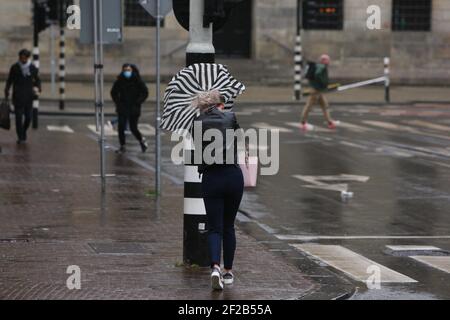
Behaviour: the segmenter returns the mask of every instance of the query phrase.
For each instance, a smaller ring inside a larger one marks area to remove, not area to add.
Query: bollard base
[[[207,240],[207,236],[208,232],[206,228],[206,222],[207,220],[206,215],[194,215],[184,214],[184,224],[183,247],[183,262],[187,265],[197,265],[201,267],[209,267],[210,263]]]

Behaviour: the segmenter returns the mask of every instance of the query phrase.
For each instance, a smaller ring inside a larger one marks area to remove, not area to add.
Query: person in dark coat
[[[192,131],[196,150],[202,150],[202,161],[199,165],[199,173],[203,175],[202,180],[202,194],[207,216],[209,256],[211,265],[211,285],[213,290],[222,290],[226,286],[234,283],[233,265],[236,247],[235,220],[244,193],[244,181],[243,174],[238,162],[238,139],[245,142],[243,132],[239,125],[235,114],[231,112],[224,112],[225,106],[225,100],[217,90],[199,94],[198,100],[194,102],[200,110],[200,115],[195,119]],[[211,129],[220,131],[224,145],[215,147],[210,159],[205,159],[207,148],[210,148],[213,142],[209,139],[204,139],[206,133]],[[227,133],[230,129],[236,136],[229,140]],[[224,268],[223,273],[220,267],[223,248],[223,256]],[[246,163],[248,166],[248,146],[246,146]],[[201,128],[201,135],[195,132]]]
[[[149,93],[147,87],[141,78],[138,68],[134,65],[128,63],[123,65],[122,71],[113,85],[111,92],[111,96],[116,106],[116,111],[118,115],[118,127],[120,147],[119,153],[125,152],[125,145],[126,141],[125,136],[125,131],[127,122],[132,133],[139,142],[141,146],[142,152],[144,152],[148,149],[148,145],[140,132],[138,128],[138,124],[141,113],[141,107],[148,97]]]
[[[10,89],[12,86],[13,90],[12,103],[14,106],[16,122],[16,130],[18,138],[17,144],[25,143],[27,139],[27,131],[31,122],[33,103],[41,91],[41,83],[38,69],[32,64],[30,59],[31,55],[30,51],[24,49],[19,52],[19,61],[11,66],[5,89],[5,99],[9,99]]]

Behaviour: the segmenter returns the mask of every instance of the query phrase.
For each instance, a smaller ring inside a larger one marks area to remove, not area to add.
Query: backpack
[[[313,80],[315,79],[316,67],[316,63],[314,62],[309,62],[311,61],[307,62],[307,65],[305,73],[305,78],[309,80]]]

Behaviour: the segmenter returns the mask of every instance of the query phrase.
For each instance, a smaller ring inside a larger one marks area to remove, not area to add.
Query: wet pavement
[[[30,133],[29,144],[21,146],[15,145],[13,132],[1,132],[0,143],[3,148],[0,159],[0,299],[233,299],[298,299],[313,296],[329,299],[350,291],[352,286],[345,287],[334,282],[336,290],[331,292],[299,270],[296,265],[284,259],[241,230],[237,231],[239,243],[236,260],[236,283],[222,293],[211,292],[209,282],[209,268],[182,267],[182,187],[176,178],[169,179],[168,174],[163,182],[164,194],[158,202],[152,195],[153,179],[151,163],[146,155],[140,155],[138,143],[130,140],[129,153],[125,156],[116,155],[111,148],[107,153],[107,193],[102,197],[100,182],[96,175],[99,170],[98,148],[94,133],[88,129],[93,119],[83,118],[49,118],[41,117],[40,130]],[[81,273],[81,290],[69,290],[66,285],[68,266],[79,266]],[[115,137],[108,137],[109,144],[117,143]]]
[[[447,256],[450,249],[450,218],[449,214],[450,196],[450,104],[424,104],[377,106],[353,105],[349,106],[341,105],[334,108],[333,113],[341,123],[336,130],[327,130],[318,109],[309,121],[316,126],[316,130],[306,133],[301,132],[293,124],[299,117],[300,108],[277,106],[266,108],[246,108],[240,115],[241,125],[246,128],[257,127],[263,121],[272,127],[280,127],[280,171],[278,175],[261,177],[257,188],[247,193],[247,200],[243,209],[251,215],[256,207],[260,209],[254,216],[266,231],[287,244],[314,243],[325,245],[340,245],[417,281],[409,284],[382,284],[381,289],[368,290],[364,282],[354,282],[358,289],[355,299],[450,299],[450,273],[411,259],[412,254],[396,257],[386,253],[386,245],[432,245],[441,249],[442,253],[424,252],[428,255],[442,254]],[[341,197],[342,184],[348,184],[348,191],[354,193],[353,198],[347,199]]]
[[[260,177],[257,188],[247,190],[238,220],[241,242],[257,246],[258,251],[272,256],[273,266],[290,268],[273,288],[285,288],[270,298],[281,297],[291,285],[288,278],[292,275],[307,286],[294,289],[307,291],[305,299],[340,297],[356,299],[450,299],[449,273],[411,257],[417,255],[447,257],[450,250],[450,218],[448,209],[450,201],[450,103],[424,103],[393,105],[368,105],[355,103],[350,105],[341,104],[333,108],[333,115],[341,122],[336,130],[327,130],[317,109],[313,112],[310,119],[317,129],[307,133],[299,132],[297,125],[301,106],[277,104],[272,106],[238,105],[235,110],[242,127],[278,127],[280,131],[280,170],[277,175]],[[22,247],[49,238],[51,243],[60,241],[71,248],[78,247],[94,275],[97,262],[91,262],[94,255],[92,244],[119,241],[131,242],[143,246],[145,250],[166,251],[171,253],[157,264],[149,257],[134,254],[130,261],[145,274],[137,277],[130,265],[120,265],[115,278],[105,270],[105,280],[126,288],[117,278],[133,279],[125,297],[154,297],[145,288],[137,294],[130,287],[139,287],[138,282],[151,283],[154,267],[162,273],[173,270],[163,291],[182,283],[178,298],[186,297],[183,292],[190,286],[198,287],[202,298],[225,298],[211,296],[198,274],[186,281],[186,272],[171,267],[181,259],[181,247],[159,246],[158,237],[167,235],[160,227],[169,221],[181,231],[181,221],[175,212],[180,212],[183,168],[172,164],[169,158],[172,146],[168,134],[164,136],[163,165],[166,193],[163,197],[159,216],[155,213],[153,200],[131,191],[152,189],[153,154],[140,155],[135,141],[126,156],[118,157],[110,153],[108,168],[118,176],[108,180],[109,189],[103,211],[98,192],[98,181],[89,177],[98,170],[95,134],[86,127],[94,122],[89,118],[49,117],[44,119],[35,144],[30,144],[30,149],[48,140],[50,133],[45,131],[45,124],[69,126],[75,133],[60,134],[53,132],[69,151],[58,155],[46,149],[18,154],[13,144],[5,145],[4,134],[0,139],[8,165],[0,167],[10,173],[0,178],[18,185],[6,190],[8,205],[16,205],[21,214],[2,213],[2,238],[39,239],[24,243],[0,243],[3,255],[15,246]],[[340,257],[314,256],[293,246],[300,244],[314,244],[339,246],[415,281],[410,283],[382,283],[381,288],[368,290],[366,284],[351,277],[349,271],[326,262]],[[386,248],[391,245],[425,245],[440,248],[439,252],[401,252],[395,255]],[[52,214],[32,215],[36,211],[47,211],[23,196],[31,192],[48,206],[53,202],[64,203]],[[269,293],[245,288],[246,298],[265,298]],[[9,268],[9,283],[25,277],[29,266],[22,269],[22,277]],[[104,269],[113,271],[117,265],[116,255]],[[85,190],[86,200],[74,196],[73,190]],[[181,233],[172,235],[171,243],[181,243]],[[341,190],[352,192],[354,197],[342,199]],[[46,179],[55,183],[40,182],[39,176],[44,169]],[[152,114],[146,113],[142,122],[151,124]],[[117,145],[116,138],[110,135],[108,141],[112,148]],[[34,184],[40,186],[50,198],[40,195]],[[103,288],[93,275],[90,280],[98,288]],[[237,260],[245,261],[245,252],[241,249]],[[228,297],[241,297],[241,288]],[[80,155],[88,150],[91,157],[87,160]],[[256,287],[260,287],[263,275],[259,273]],[[60,268],[67,264],[67,257],[61,261]],[[31,254],[28,261],[40,260]],[[40,261],[42,270],[49,267]],[[62,271],[60,281],[67,277]],[[123,212],[131,214],[125,218]]]

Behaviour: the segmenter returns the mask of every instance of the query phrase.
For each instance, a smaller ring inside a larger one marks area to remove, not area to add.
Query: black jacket
[[[141,107],[148,97],[149,93],[147,87],[140,77],[139,77],[134,74],[129,80],[122,75],[120,75],[115,82],[112,88],[111,92],[111,96],[116,106],[116,112],[120,114],[138,116],[140,116],[141,112]]]
[[[23,76],[22,72],[21,67],[18,62],[11,66],[5,89],[5,96],[8,96],[11,86],[13,90],[12,102],[16,108],[23,108],[31,105],[36,96],[33,90],[33,87],[37,87],[41,92],[41,81],[39,77],[39,72],[37,68],[32,64],[30,66],[30,76]]]
[[[240,129],[240,127],[237,121],[236,116],[233,112],[223,112],[214,107],[202,114],[195,119],[191,132],[194,140],[195,150],[202,150],[202,155],[206,147],[212,143],[212,141],[203,141],[203,134],[210,129],[216,129],[221,132],[223,139],[223,147],[215,151],[213,155],[215,160],[214,165],[219,165],[223,164],[238,165],[238,159],[237,155],[238,143],[243,137],[243,135],[237,134],[232,141],[227,140],[227,136],[226,132],[231,129],[235,132]],[[199,165],[198,170],[199,173],[203,173],[211,164],[206,164],[202,156],[202,163],[200,164],[194,163]],[[195,123],[202,123],[202,131],[201,142],[198,138],[198,132],[196,135],[196,128]],[[228,153],[233,146],[233,154],[228,156]],[[233,159],[231,164],[227,159],[227,156]]]

